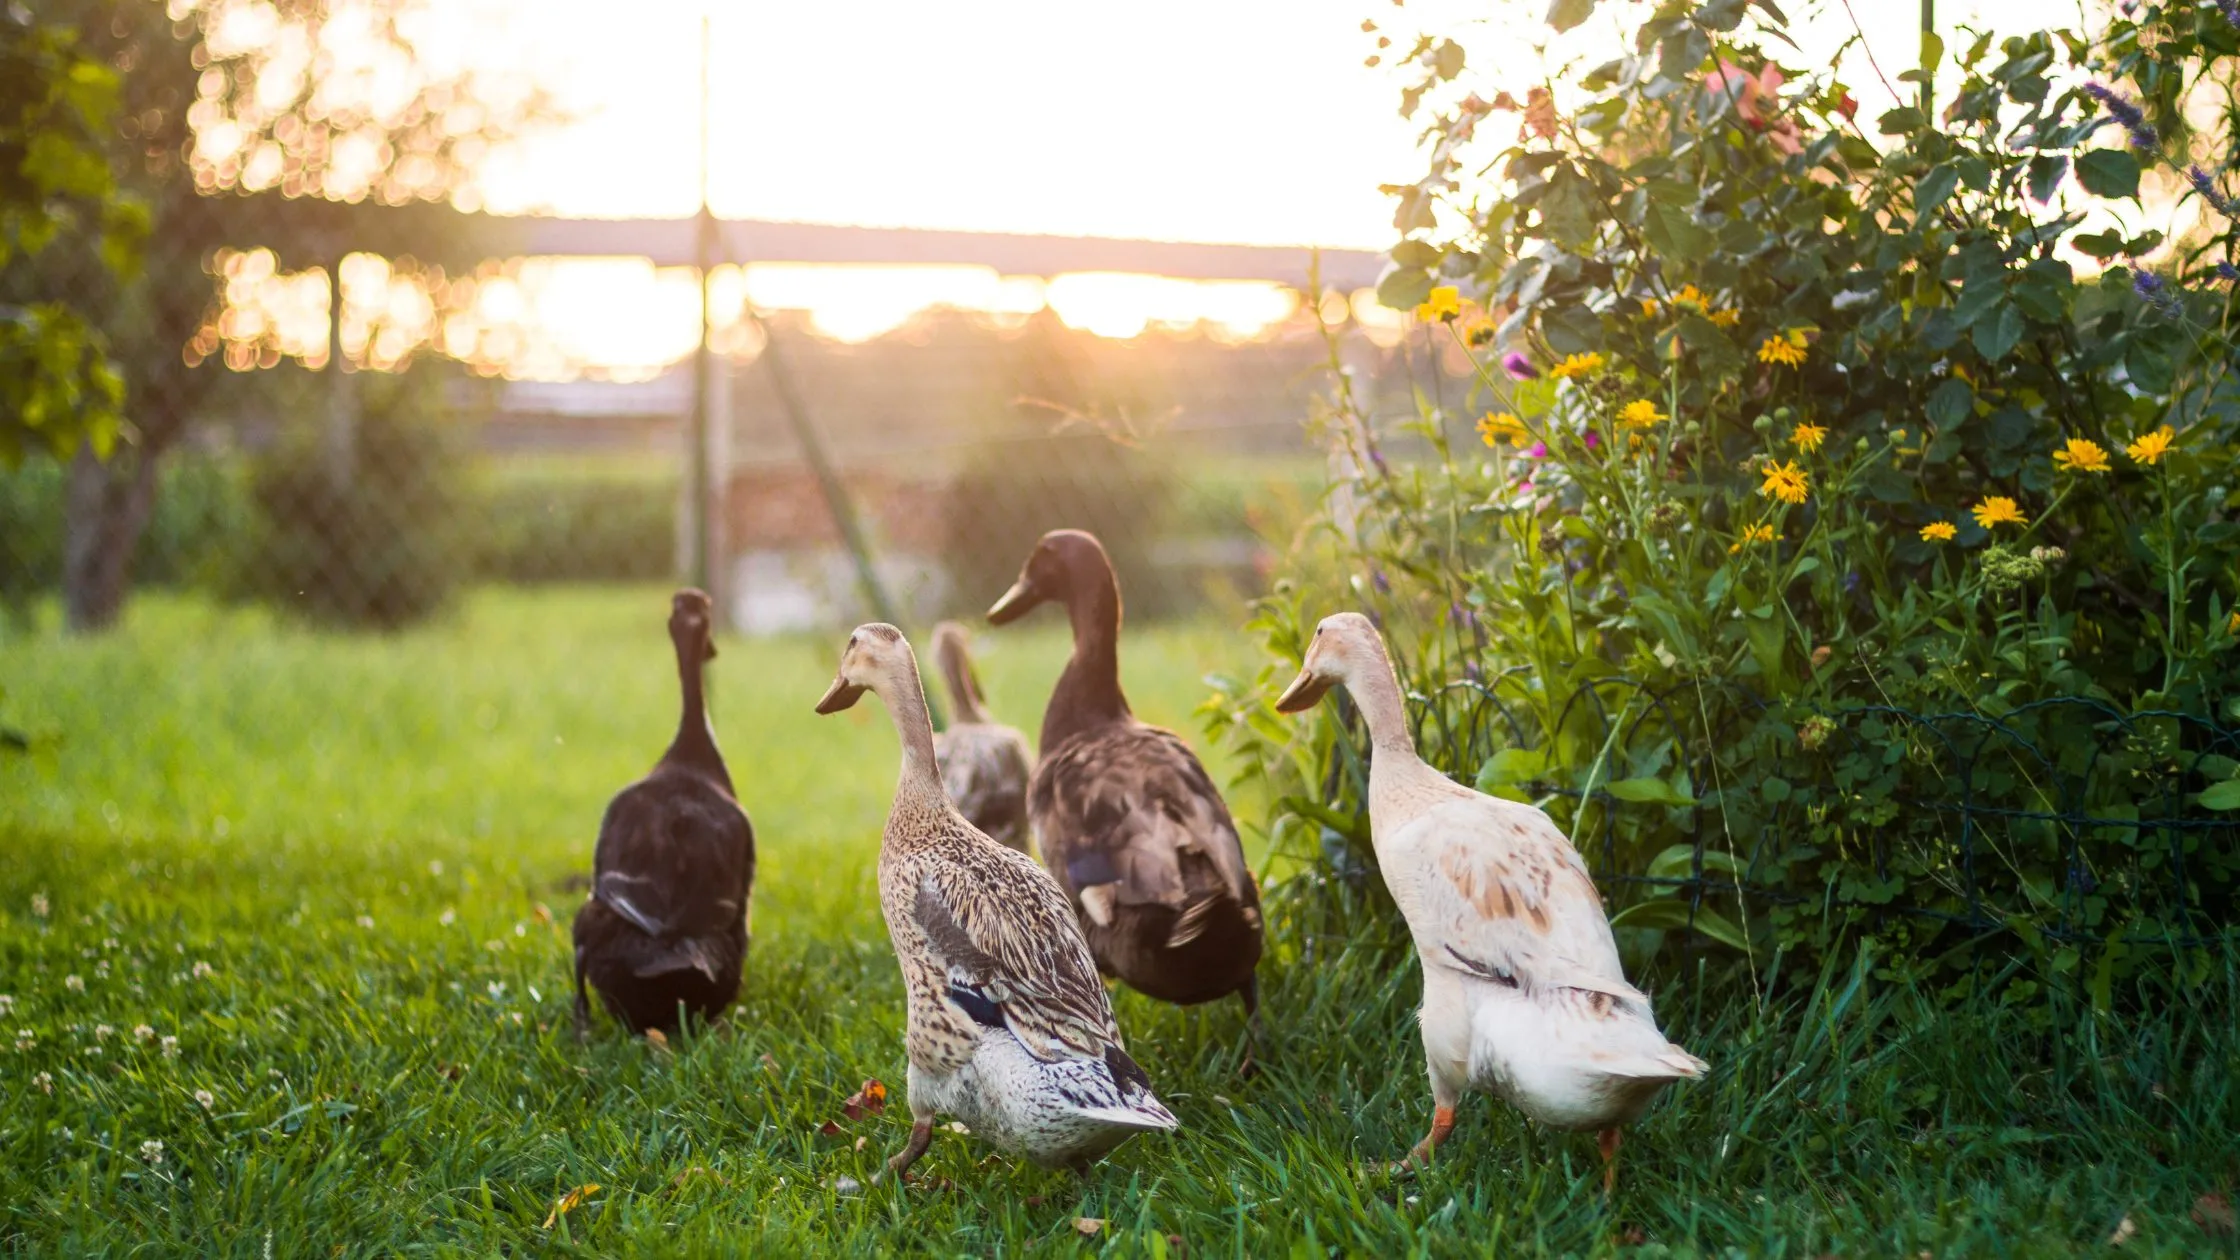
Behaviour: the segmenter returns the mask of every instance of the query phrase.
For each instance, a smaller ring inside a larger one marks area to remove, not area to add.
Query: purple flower
[[[1596,432],[1589,430],[1584,435],[1584,442],[1586,447],[1591,450],[1599,447],[1600,443],[1599,436]]]
[[[1380,449],[1373,446],[1369,448],[1369,455],[1374,466],[1381,475],[1390,476],[1389,466]]]
[[[2200,196],[2219,212],[2232,218],[2238,208],[2233,199],[2224,196],[2211,175],[2197,165],[2189,168],[2188,175],[2191,183]],[[2228,4],[2240,9],[2240,0],[2227,0]]]
[[[1512,351],[1503,357],[1503,365],[1508,374],[1515,380],[1528,380],[1536,378],[1539,373],[1532,365],[1528,357],[1521,352]],[[2240,3],[2240,0],[2233,0],[2234,3]]]
[[[1525,457],[1533,459],[1547,459],[1549,452],[1548,447],[1544,441],[1537,441],[1524,452]]]
[[[1375,588],[1380,594],[1389,596],[1393,590],[1389,581],[1381,569],[1372,569],[1372,581]]]
[[[2133,283],[2134,290],[2140,297],[2152,301],[2157,301],[2165,295],[2165,282],[2162,277],[2153,271],[2142,269],[2135,273]]]
[[[2236,268],[2230,261],[2221,261],[2216,264],[2216,271],[2219,277],[2228,282],[2240,281],[2240,268]]]
[[[2119,93],[2097,82],[2087,82],[2082,89],[2101,104],[2126,131],[2133,147],[2142,150],[2155,150],[2159,144],[2159,137],[2154,127],[2147,122],[2140,107]]]
[[[2240,0],[2216,0],[2217,7],[2228,22],[2236,28],[2240,28]]]

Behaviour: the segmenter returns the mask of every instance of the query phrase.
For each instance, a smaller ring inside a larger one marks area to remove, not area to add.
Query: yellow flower
[[[1689,307],[1699,311],[1708,310],[1710,299],[1692,284],[1686,284],[1673,298],[1674,306]]]
[[[1654,298],[1645,297],[1640,299],[1641,312],[1644,317],[1654,317],[1660,309],[1659,304]]]
[[[1651,400],[1641,399],[1627,403],[1620,411],[1618,417],[1621,423],[1638,428],[1652,427],[1668,418],[1660,412]]]
[[[1769,460],[1761,471],[1764,478],[1760,493],[1792,505],[1804,504],[1809,496],[1809,475],[1793,461],[1783,464]]]
[[[1499,440],[1505,438],[1512,445],[1521,446],[1531,439],[1529,432],[1515,414],[1506,412],[1487,414],[1477,422],[1476,429],[1485,445],[1490,447],[1496,446]]]
[[[1746,527],[1736,542],[1730,546],[1730,554],[1738,554],[1746,546],[1752,546],[1776,542],[1779,538],[1770,524],[1761,523]]]
[[[1730,329],[1739,325],[1740,315],[1738,310],[1729,308],[1710,311],[1707,316],[1709,322],[1718,327],[1725,329]]]
[[[1918,533],[1923,542],[1950,542],[1956,535],[1956,528],[1950,521],[1936,521],[1923,526]]]
[[[1971,513],[1978,524],[1987,530],[2004,523],[2027,524],[2027,518],[2020,510],[2015,500],[2005,496],[1989,496],[1971,508]]]
[[[1588,375],[1600,370],[1606,360],[1598,353],[1571,354],[1550,369],[1549,375],[1560,380]]]
[[[1499,330],[1498,324],[1492,319],[1480,316],[1464,320],[1462,328],[1462,337],[1466,345],[1474,349],[1483,347],[1494,340]]]
[[[1758,359],[1762,362],[1783,366],[1796,366],[1802,364],[1806,357],[1806,339],[1801,331],[1792,330],[1783,334],[1766,338],[1761,344],[1757,352]]]
[[[2071,438],[2066,440],[2062,448],[2054,452],[2053,461],[2057,467],[2065,471],[2093,473],[2107,473],[2111,468],[2108,452],[2093,440],[2081,438]]]
[[[1828,432],[1826,427],[1806,422],[1796,425],[1791,434],[1791,442],[1799,449],[1808,453],[1816,451],[1822,446]]]
[[[2125,447],[2126,454],[2137,463],[2149,466],[2156,465],[2172,446],[2175,436],[2174,429],[2168,425],[2164,425],[2153,431],[2143,434]]]
[[[2240,610],[2235,610],[2229,615],[2225,630],[2228,635],[2240,636]]]
[[[1458,289],[1453,286],[1439,286],[1431,290],[1426,301],[1415,307],[1415,315],[1420,321],[1450,321],[1461,315],[1461,303]]]

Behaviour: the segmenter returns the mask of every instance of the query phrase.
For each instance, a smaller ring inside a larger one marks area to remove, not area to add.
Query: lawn
[[[2032,1255],[2098,1251],[2122,1228],[2126,1255],[2233,1251],[2210,1199],[2240,1180],[2234,967],[2210,991],[2126,1017],[2045,1004],[1949,1009],[1858,970],[1784,982],[1766,1006],[1726,958],[1643,969],[1669,1032],[1715,1065],[1652,1112],[1628,1140],[1616,1196],[1602,1200],[1592,1140],[1536,1131],[1495,1103],[1472,1101],[1442,1163],[1411,1183],[1375,1171],[1418,1136],[1430,1110],[1409,1011],[1417,980],[1364,889],[1287,887],[1270,898],[1276,947],[1263,972],[1273,1041],[1259,1077],[1234,1078],[1235,1008],[1182,1012],[1122,993],[1119,1019],[1183,1130],[1125,1146],[1084,1182],[1010,1162],[945,1133],[921,1168],[927,1184],[845,1193],[905,1137],[906,1109],[847,1119],[841,1105],[868,1077],[901,1083],[899,987],[873,892],[873,863],[897,753],[880,706],[814,718],[842,639],[724,643],[713,684],[716,724],[761,844],[753,952],[744,999],[723,1029],[661,1050],[602,1026],[588,1046],[570,1037],[566,929],[604,800],[657,756],[675,719],[661,589],[480,594],[453,620],[397,637],[326,637],[195,601],[143,598],[120,633],[87,643],[41,634],[0,640],[0,723],[32,734],[35,752],[0,758],[0,1202],[0,1251],[222,1255],[680,1252],[1210,1255],[1740,1252],[1757,1255]],[[1144,627],[1123,648],[1138,711],[1189,732],[1206,671],[1247,663],[1249,647],[1217,627]],[[997,710],[1031,731],[1066,647],[1054,614],[983,637],[983,669]]]

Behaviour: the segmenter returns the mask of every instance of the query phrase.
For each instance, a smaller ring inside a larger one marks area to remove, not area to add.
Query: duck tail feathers
[[[1079,1108],[1078,1114],[1116,1127],[1145,1132],[1172,1131],[1179,1127],[1178,1119],[1151,1095],[1139,1095],[1125,1106],[1096,1106]]]
[[[1700,1078],[1710,1067],[1705,1061],[1675,1045],[1668,1044],[1663,1050],[1597,1065],[1603,1070],[1613,1075],[1644,1080],[1675,1080]]]

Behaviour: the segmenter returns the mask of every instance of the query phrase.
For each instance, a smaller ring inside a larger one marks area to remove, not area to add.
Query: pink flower
[[[1584,439],[1585,444],[1588,449],[1594,449],[1599,447],[1599,435],[1590,429],[1585,433]]]
[[[1527,380],[1536,378],[1539,374],[1525,354],[1513,351],[1504,356],[1503,366],[1512,378],[1518,380]]]
[[[1534,488],[1534,483],[1529,479],[1518,483],[1517,490],[1521,493],[1530,493]]]
[[[1794,155],[1803,152],[1799,130],[1792,118],[1774,116],[1779,107],[1778,90],[1786,79],[1778,68],[1769,61],[1755,77],[1730,61],[1721,60],[1719,70],[1707,78],[1707,88],[1715,98],[1733,100],[1738,116],[1749,130],[1765,135],[1769,144],[1786,155]]]
[[[1544,459],[1548,457],[1548,449],[1546,442],[1536,442],[1524,453],[1526,457],[1534,459]]]

